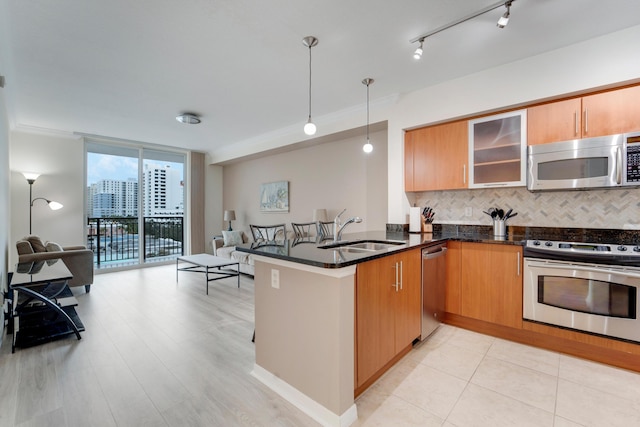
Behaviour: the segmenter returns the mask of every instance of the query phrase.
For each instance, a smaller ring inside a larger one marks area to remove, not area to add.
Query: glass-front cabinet
[[[502,114],[485,117],[469,121],[469,163],[470,167],[469,182],[469,188],[481,188],[515,186],[526,186],[526,153],[527,145],[526,134],[527,130],[526,115],[526,110],[519,110]]]

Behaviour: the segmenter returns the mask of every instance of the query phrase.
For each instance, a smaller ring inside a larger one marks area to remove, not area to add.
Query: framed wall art
[[[266,183],[262,184],[260,190],[260,212],[267,213],[276,213],[289,212],[289,202],[288,181],[277,181],[279,182]]]

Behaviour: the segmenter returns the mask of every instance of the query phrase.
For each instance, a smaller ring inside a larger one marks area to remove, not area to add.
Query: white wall
[[[248,224],[258,224],[262,225],[286,223],[287,229],[291,230],[290,222],[312,222],[313,209],[327,208],[329,221],[343,209],[348,208],[342,219],[360,215],[363,219],[363,223],[350,225],[347,232],[370,230],[384,230],[386,225],[387,195],[387,168],[386,131],[378,131],[369,135],[375,151],[367,155],[361,150],[366,138],[364,134],[345,138],[337,136],[334,140],[283,153],[270,155],[224,166],[223,177],[224,186],[222,206],[218,207],[219,212],[228,209],[235,209],[237,220],[232,223],[233,228],[248,231]],[[289,180],[289,213],[259,213],[259,192],[261,183]],[[216,234],[229,225],[221,222]]]
[[[404,130],[434,123],[522,104],[622,82],[640,79],[640,56],[637,51],[640,38],[640,25],[611,34],[454,80],[405,95],[389,111],[388,149],[389,187],[388,212],[388,223],[407,223],[409,207],[414,201],[414,195],[405,193],[403,180],[404,156],[403,150]]]
[[[7,284],[6,282],[7,272],[13,269],[8,259],[8,254],[10,250],[9,241],[10,217],[9,178],[10,180],[9,165],[9,132],[8,117],[6,109],[4,91],[0,88],[0,193],[0,305],[4,304],[3,294]],[[4,325],[4,310],[0,308],[0,325]],[[0,334],[0,345],[2,345],[2,338],[3,334]],[[2,326],[0,326],[0,331],[2,331]]]
[[[36,201],[33,206],[32,233],[40,236],[43,240],[57,242],[63,246],[84,244],[85,240],[84,200],[85,196],[84,183],[84,147],[82,139],[69,136],[53,136],[13,131],[11,135],[10,146],[11,150],[10,163],[11,177],[10,184],[11,198],[10,257],[14,264],[17,260],[17,253],[15,249],[15,242],[29,233],[29,185],[21,172],[36,172],[42,174],[33,185],[33,198],[42,197],[62,203],[64,208],[56,211],[51,211],[43,200]]]
[[[213,253],[213,249],[211,245],[211,241],[214,236],[220,235],[221,225],[223,222],[223,166],[210,165],[211,157],[205,159],[206,168],[205,173],[205,252],[209,253]]]

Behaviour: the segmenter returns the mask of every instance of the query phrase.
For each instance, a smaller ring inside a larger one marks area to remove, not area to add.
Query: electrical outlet
[[[473,216],[473,211],[472,207],[465,207],[465,215],[466,217],[470,217]]]
[[[275,269],[271,269],[271,286],[276,289],[279,289],[280,285],[279,276],[279,270]]]

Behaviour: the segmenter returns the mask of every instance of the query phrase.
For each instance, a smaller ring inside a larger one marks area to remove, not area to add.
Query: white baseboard
[[[324,426],[331,427],[347,427],[357,420],[358,417],[355,403],[342,414],[336,414],[298,390],[297,389],[258,365],[254,363],[254,368],[250,374],[282,397],[319,423]]]

